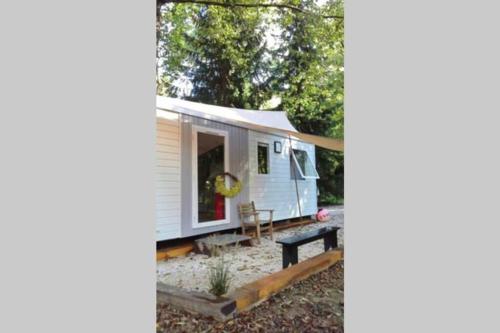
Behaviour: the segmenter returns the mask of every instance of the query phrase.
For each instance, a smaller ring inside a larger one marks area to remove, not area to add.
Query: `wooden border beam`
[[[165,303],[184,310],[196,313],[200,313],[207,316],[212,316],[214,319],[223,321],[234,317],[236,309],[236,302],[231,299],[223,297],[216,297],[212,295],[193,291],[188,291],[164,284],[165,283],[157,282],[157,303]]]
[[[184,244],[180,245],[159,250],[157,250],[156,255],[156,260],[158,261],[165,260],[176,257],[186,255],[190,252],[194,250],[194,244],[191,242]]]
[[[307,278],[312,275],[328,268],[338,261],[343,259],[343,250],[339,249],[325,252],[316,256],[301,262],[288,268],[264,277],[241,287],[228,296],[236,301],[236,306],[238,311],[246,311],[264,301],[274,294],[291,285],[297,282]]]

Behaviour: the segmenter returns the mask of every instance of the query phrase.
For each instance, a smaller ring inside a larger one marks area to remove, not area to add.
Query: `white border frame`
[[[295,164],[300,174],[303,179],[318,179],[320,178],[318,172],[317,172],[315,163],[312,163],[312,161],[307,150],[303,149],[296,148],[290,147]],[[304,151],[316,174],[316,176],[305,176],[296,158],[295,152],[293,151],[294,149],[297,150]]]
[[[272,145],[267,141],[261,140],[259,140],[257,141],[256,150],[257,159],[256,157],[257,164],[256,169],[256,174],[259,176],[270,176],[272,171],[271,168],[271,147]],[[267,148],[268,172],[264,174],[260,173],[259,172],[259,157],[258,152],[259,144],[263,145],[267,145]]]
[[[229,133],[228,131],[201,126],[196,125],[192,125],[192,186],[192,228],[202,228],[215,226],[225,224],[229,224],[230,220],[229,216],[230,212],[230,199],[226,197],[225,200],[225,219],[212,221],[200,222],[198,220],[198,188],[197,184],[198,178],[198,156],[197,152],[198,148],[197,143],[197,134],[201,132],[202,133],[210,134],[224,137],[224,172],[229,172],[229,162],[230,158],[229,151]]]

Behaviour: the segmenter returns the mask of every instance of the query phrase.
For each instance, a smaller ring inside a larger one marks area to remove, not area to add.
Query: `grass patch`
[[[210,267],[209,278],[209,291],[214,295],[219,297],[227,293],[230,287],[232,278],[229,269],[229,263],[224,259],[224,255],[220,255],[217,259],[216,264]]]

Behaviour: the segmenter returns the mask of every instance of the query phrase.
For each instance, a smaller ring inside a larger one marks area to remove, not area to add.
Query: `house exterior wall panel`
[[[249,163],[249,198],[254,201],[257,209],[274,209],[273,220],[280,220],[299,217],[299,212],[296,193],[295,182],[291,175],[290,150],[290,144],[289,140],[283,137],[254,131],[249,131],[249,155],[248,159]],[[317,188],[315,179],[299,179],[297,182],[299,192],[302,215],[304,216],[316,213],[317,205]],[[269,155],[269,174],[258,174],[257,147],[259,143],[265,143],[269,145],[270,152]],[[292,140],[292,148],[306,151],[314,164],[315,158],[315,146],[301,141]],[[281,153],[274,153],[274,141],[280,142],[282,147]]]
[[[178,115],[170,112],[162,111],[161,114],[166,116],[165,118],[161,117],[157,117],[156,165],[155,171],[156,179],[156,240],[158,241],[180,237],[181,225],[180,213],[181,207],[181,175],[180,152],[180,127],[179,123],[180,119]]]
[[[237,209],[237,204],[241,202],[247,202],[249,197],[248,168],[248,130],[243,128],[186,115],[181,115],[181,169],[182,185],[181,204],[182,208],[181,215],[182,224],[181,233],[181,237],[186,237],[239,227],[240,225]],[[192,131],[193,125],[228,132],[228,142],[229,172],[238,177],[243,184],[242,192],[234,198],[229,199],[229,223],[212,226],[193,228],[193,197],[192,197],[194,181],[193,176],[193,162]]]

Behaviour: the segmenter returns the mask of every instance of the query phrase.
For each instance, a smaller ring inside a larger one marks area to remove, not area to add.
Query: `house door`
[[[228,170],[228,135],[226,131],[218,130],[196,126],[193,126],[193,211],[193,227],[198,228],[222,224],[229,223],[229,199],[226,198],[215,192],[215,178]]]

